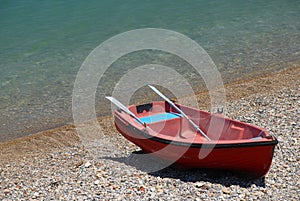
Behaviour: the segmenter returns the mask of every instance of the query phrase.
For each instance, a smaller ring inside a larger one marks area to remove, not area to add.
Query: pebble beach
[[[98,119],[104,134],[98,142],[87,146],[83,145],[76,133],[75,125],[68,125],[28,136],[11,141],[0,143],[0,200],[6,201],[11,200],[261,200],[300,200],[300,194],[300,145],[300,124],[300,100],[299,85],[300,67],[296,66],[273,74],[257,77],[250,80],[240,81],[226,85],[227,102],[226,116],[262,127],[277,137],[279,143],[275,150],[273,161],[269,173],[263,178],[253,178],[233,172],[220,170],[189,170],[181,169],[171,166],[156,172],[147,172],[142,161],[140,157],[134,157],[138,154],[142,154],[139,148],[121,136],[116,130],[111,116]],[[205,92],[197,94],[199,101],[205,109]]]

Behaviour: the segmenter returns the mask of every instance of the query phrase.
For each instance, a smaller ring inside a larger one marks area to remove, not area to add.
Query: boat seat
[[[155,123],[157,122],[169,120],[179,118],[181,117],[181,115],[176,113],[158,113],[160,114],[150,115],[152,116],[147,116],[139,118],[141,121],[147,124]]]

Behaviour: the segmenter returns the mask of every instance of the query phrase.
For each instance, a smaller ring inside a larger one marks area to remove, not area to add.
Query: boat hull
[[[255,141],[238,143],[224,142],[220,143],[217,141],[214,143],[197,143],[193,142],[189,143],[165,139],[151,135],[147,130],[138,128],[123,119],[117,114],[115,114],[115,125],[117,129],[124,137],[138,146],[146,153],[152,153],[156,156],[165,160],[169,161],[186,168],[200,168],[223,169],[237,171],[241,173],[246,173],[251,176],[256,177],[262,177],[266,175],[269,170],[271,165],[275,147],[278,142],[275,137],[271,136],[272,139],[267,141]]]

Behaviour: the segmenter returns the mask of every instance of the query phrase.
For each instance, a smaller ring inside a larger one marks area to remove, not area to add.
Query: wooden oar
[[[176,110],[185,118],[186,118],[191,125],[207,139],[205,140],[211,141],[211,140],[193,121],[180,109],[170,100],[165,96],[158,90],[153,86],[149,85],[148,85],[151,89],[167,102]]]
[[[105,97],[118,107],[122,110],[128,114],[141,124],[145,126],[146,124],[143,122],[137,117],[126,107],[120,102],[116,99],[113,97]]]

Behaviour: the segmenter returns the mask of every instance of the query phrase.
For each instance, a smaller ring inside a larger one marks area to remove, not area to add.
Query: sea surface
[[[87,1],[73,0],[60,1],[56,0],[47,1],[33,0],[0,0],[0,121],[0,141],[4,141],[62,125],[72,122],[72,97],[73,85],[78,71],[84,60],[94,48],[111,37],[129,30],[145,28],[158,28],[169,29],[184,34],[197,42],[207,51],[217,66],[225,82],[243,79],[288,68],[299,62],[300,58],[300,0],[249,0],[244,1],[232,0],[221,1],[213,0],[186,1],[182,0],[133,0],[124,1],[120,0],[91,0]],[[109,94],[114,86],[115,80],[121,77],[123,73],[138,65],[150,63],[165,64],[172,66],[187,78],[195,90],[201,90],[201,79],[191,76],[193,73],[188,71],[184,62],[163,52],[153,51],[133,54],[118,60],[102,82],[106,89],[97,96],[96,106],[99,116],[106,114],[102,109],[104,102],[100,94]]]

